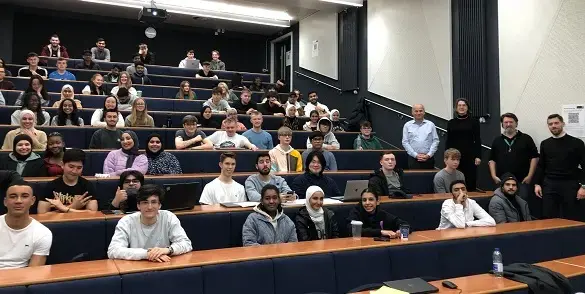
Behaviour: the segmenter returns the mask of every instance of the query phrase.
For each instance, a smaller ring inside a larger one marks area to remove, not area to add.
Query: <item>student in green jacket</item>
[[[355,150],[379,150],[383,149],[380,140],[375,136],[371,134],[372,130],[371,123],[368,121],[362,121],[360,124],[360,133],[354,141],[353,146]]]

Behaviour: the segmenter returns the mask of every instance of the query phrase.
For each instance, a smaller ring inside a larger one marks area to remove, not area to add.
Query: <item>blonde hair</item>
[[[123,71],[119,73],[118,86],[119,87],[124,87],[128,89],[130,89],[132,86],[132,80],[130,75],[127,71]],[[127,81],[126,84],[122,84],[121,80],[122,75],[124,75],[124,73],[127,77]]]
[[[145,126],[148,124],[148,120],[147,105],[146,100],[143,98],[138,98],[133,101],[131,115],[129,116],[129,120],[132,126]],[[144,111],[140,112],[137,111],[137,106],[136,108],[137,102],[141,99],[144,103]]]

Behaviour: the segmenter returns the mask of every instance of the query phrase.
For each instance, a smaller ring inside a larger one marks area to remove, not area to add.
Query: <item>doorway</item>
[[[292,80],[293,72],[293,33],[290,32],[271,41],[271,82],[274,83],[278,80],[281,79],[285,80],[286,88],[290,92],[293,88],[293,78]]]

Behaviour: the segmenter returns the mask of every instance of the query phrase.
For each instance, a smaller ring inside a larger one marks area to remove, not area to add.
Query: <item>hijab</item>
[[[135,159],[138,155],[139,143],[138,138],[135,132],[130,130],[126,130],[121,134],[129,134],[134,142],[134,146],[129,150],[125,150],[124,148],[121,149],[123,153],[127,154],[128,158],[126,164],[126,168],[131,168]]]
[[[32,147],[33,143],[32,138],[28,135],[24,134],[20,134],[16,136],[15,137],[13,141],[13,150],[12,154],[16,159],[20,161],[24,161],[30,157],[32,153]],[[31,152],[25,155],[20,155],[22,154],[17,153],[16,148],[17,150],[17,143],[21,141],[25,140],[29,142],[31,146]]]
[[[318,230],[325,232],[324,211],[322,207],[316,210],[312,207],[310,203],[310,199],[314,193],[319,192],[325,194],[323,190],[318,186],[311,186],[307,188],[306,195],[306,199],[305,206],[308,212],[311,219],[315,225]]]
[[[32,116],[33,120],[33,127],[32,125],[31,129],[35,130],[36,121],[36,117],[35,113],[30,110],[26,109],[25,110],[21,110],[20,115],[20,127],[22,130],[22,120],[24,117],[24,116],[28,114],[28,115]]]
[[[69,89],[73,94],[73,96],[69,99],[74,99],[75,95],[74,94],[74,90],[72,86],[68,84],[67,84],[63,86],[61,92],[61,98],[60,98],[61,100],[65,99],[63,95],[63,93],[65,89]]]
[[[164,146],[162,142],[161,137],[159,134],[154,133],[149,135],[146,141],[146,156],[149,158],[153,159],[159,156],[164,150]],[[159,140],[161,141],[161,149],[157,152],[156,153],[151,151],[148,147],[148,144],[151,139],[155,137],[160,139]]]
[[[206,127],[211,127],[213,117],[212,117],[208,119],[205,118],[204,115],[205,110],[209,108],[210,109],[211,107],[207,105],[204,105],[201,110],[200,112],[199,125],[200,123],[201,127],[208,128]]]

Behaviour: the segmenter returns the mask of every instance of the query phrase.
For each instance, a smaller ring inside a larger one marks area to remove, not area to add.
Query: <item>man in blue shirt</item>
[[[270,150],[274,148],[272,137],[269,133],[261,129],[263,121],[263,114],[255,110],[250,113],[251,118],[251,122],[253,127],[242,134],[245,137],[254,145],[259,149],[266,150]]]
[[[67,66],[67,61],[65,58],[61,57],[57,60],[56,66],[57,64],[57,70],[52,72],[53,73],[49,74],[49,79],[60,80],[70,80],[75,81],[76,77],[71,73],[66,70]]]
[[[434,155],[437,150],[439,143],[439,138],[437,133],[435,124],[432,122],[424,119],[425,111],[423,104],[415,104],[412,108],[412,114],[414,119],[406,123],[403,128],[402,144],[409,156],[409,169],[434,169]]]

